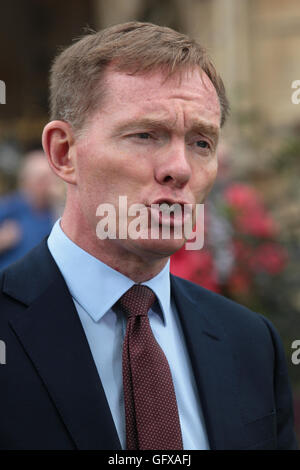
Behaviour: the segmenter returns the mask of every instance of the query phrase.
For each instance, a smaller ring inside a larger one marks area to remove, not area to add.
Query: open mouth
[[[186,223],[190,222],[192,215],[192,204],[181,202],[160,199],[148,206],[150,218],[152,223],[162,226],[179,227]]]

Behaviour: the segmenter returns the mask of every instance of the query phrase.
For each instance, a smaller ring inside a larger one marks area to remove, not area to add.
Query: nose
[[[184,142],[175,142],[166,149],[165,147],[159,154],[155,172],[155,179],[161,184],[171,186],[177,188],[182,188],[186,185],[190,178],[192,173],[190,164],[187,158],[186,146]]]

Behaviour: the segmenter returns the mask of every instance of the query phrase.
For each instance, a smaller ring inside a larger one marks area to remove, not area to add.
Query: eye
[[[203,148],[205,149],[209,149],[210,147],[209,143],[206,141],[202,140],[198,140],[196,143],[197,147]]]
[[[140,132],[142,133],[138,133],[134,135],[134,136],[144,140],[149,140],[147,139],[151,138],[151,134],[146,132]]]

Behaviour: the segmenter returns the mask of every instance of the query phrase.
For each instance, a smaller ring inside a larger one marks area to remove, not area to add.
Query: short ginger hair
[[[157,70],[165,70],[166,77],[192,67],[198,67],[206,73],[215,88],[219,99],[221,111],[221,127],[225,122],[229,107],[224,85],[209,57],[205,48],[187,36],[167,27],[146,23],[132,21],[127,23],[112,26],[97,32],[91,32],[61,52],[55,59],[51,68],[50,81],[50,119],[68,122],[78,132],[83,126],[85,122],[99,106],[105,94],[105,89],[103,77],[106,69],[113,64],[114,70],[134,74],[144,74]]]

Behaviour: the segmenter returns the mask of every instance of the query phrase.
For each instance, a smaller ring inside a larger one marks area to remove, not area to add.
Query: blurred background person
[[[19,259],[49,234],[54,223],[59,214],[59,203],[62,193],[60,184],[57,178],[50,169],[46,158],[42,150],[36,150],[26,155],[20,169],[18,180],[18,189],[14,192],[3,197],[0,203],[0,269]]]

